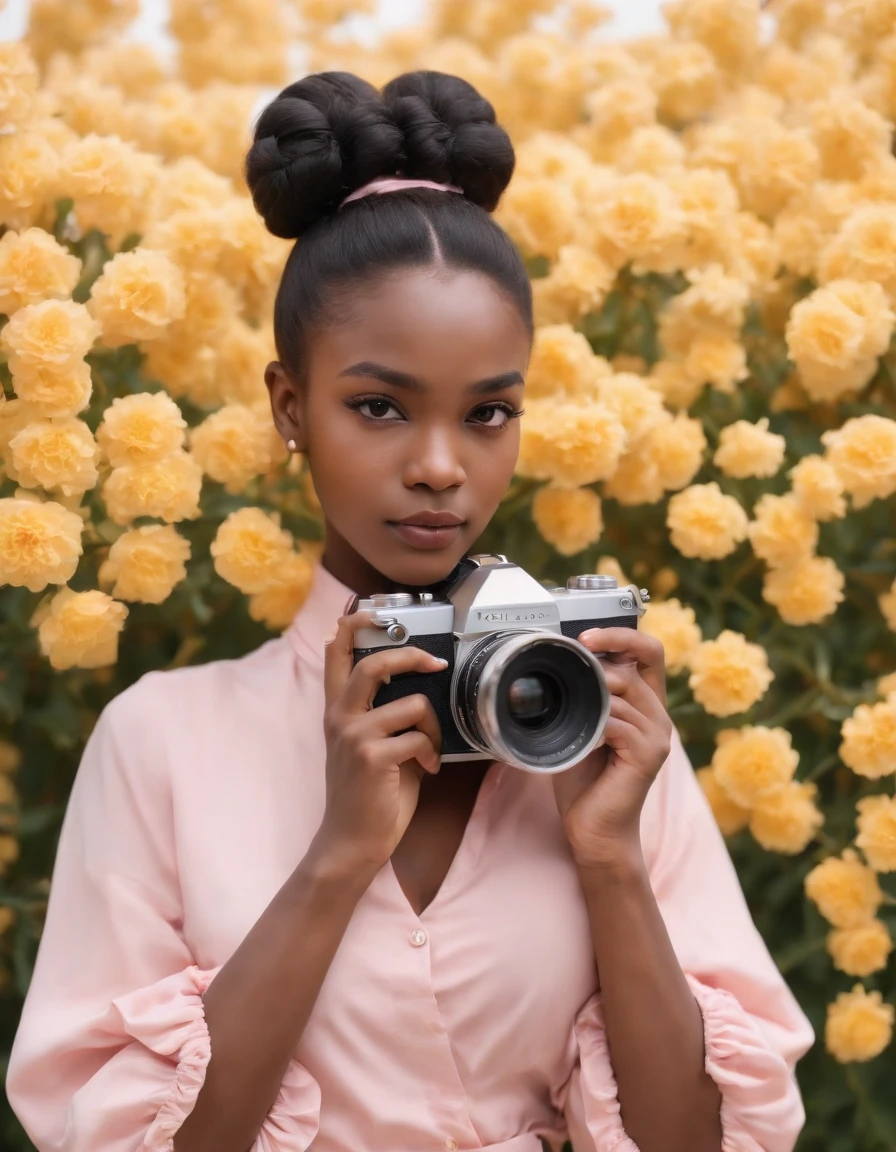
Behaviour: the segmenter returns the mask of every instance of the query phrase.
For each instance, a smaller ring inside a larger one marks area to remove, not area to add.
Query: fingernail
[[[441,658],[431,657],[432,662],[440,668],[444,669],[448,667],[448,660]]]
[[[326,636],[324,640],[324,644],[327,645],[331,644],[335,639],[338,633],[338,629],[334,629],[330,634]]]

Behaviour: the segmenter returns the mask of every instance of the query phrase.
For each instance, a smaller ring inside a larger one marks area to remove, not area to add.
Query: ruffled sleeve
[[[651,883],[683,971],[704,1019],[705,1069],[721,1091],[722,1152],[791,1152],[804,1122],[804,1110],[794,1074],[795,1064],[813,1042],[811,1028],[774,964],[750,917],[735,871],[677,734],[670,757],[652,790],[642,821],[642,840],[650,871]],[[575,1069],[561,1101],[575,1152],[640,1152],[624,1129],[599,994],[587,1001],[576,1017],[572,1039],[576,1058]]]
[[[7,1097],[38,1152],[173,1152],[173,1138],[195,1106],[212,1056],[202,997],[219,970],[199,968],[183,937],[171,800],[162,767],[165,751],[140,738],[153,704],[143,700],[140,685],[113,700],[93,731],[77,775],[61,833],[44,931],[8,1068]],[[320,1105],[319,1087],[307,1071],[293,1061],[251,1152],[306,1152],[317,1134]]]

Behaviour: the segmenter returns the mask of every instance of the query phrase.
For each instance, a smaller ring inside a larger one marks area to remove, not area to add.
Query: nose
[[[444,428],[432,427],[422,429],[412,442],[403,472],[403,483],[407,488],[423,487],[438,492],[461,486],[466,480],[466,474],[461,457],[460,448],[449,430]]]

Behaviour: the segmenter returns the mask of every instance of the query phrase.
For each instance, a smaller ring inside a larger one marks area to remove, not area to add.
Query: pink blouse
[[[74,785],[60,841],[47,921],[8,1072],[8,1097],[39,1152],[172,1152],[174,1136],[196,1102],[211,1054],[201,995],[305,854],[324,807],[323,643],[350,592],[320,568],[309,599],[289,631],[243,659],[150,674],[109,704],[92,734]],[[577,1152],[638,1152],[623,1129],[602,1017],[587,915],[548,779],[496,763],[489,769],[455,860],[434,902],[418,917],[405,898],[390,864],[382,868],[356,909],[274,1104],[252,1152],[353,1152],[373,1148],[399,1152],[540,1152],[542,1135],[558,1148],[569,1134]],[[705,1018],[706,1068],[721,1089],[725,1152],[791,1152],[804,1116],[792,1068],[812,1041],[811,1030],[752,925],[733,867],[678,739],[644,810],[642,835],[651,881],[680,961]]]

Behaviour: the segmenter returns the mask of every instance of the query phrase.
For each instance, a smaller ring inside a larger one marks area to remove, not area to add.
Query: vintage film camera
[[[548,589],[503,555],[485,554],[466,558],[444,591],[399,592],[371,596],[356,603],[356,610],[371,613],[374,623],[356,631],[354,662],[385,648],[413,645],[448,661],[449,669],[435,673],[412,673],[396,676],[376,693],[374,706],[418,692],[430,698],[441,727],[443,762],[477,759],[498,760],[532,772],[555,773],[575,765],[600,743],[609,712],[609,695],[600,661],[575,638],[588,627],[636,627],[649,599],[647,591],[631,585],[620,588],[612,575],[590,574],[570,578],[566,588]]]

